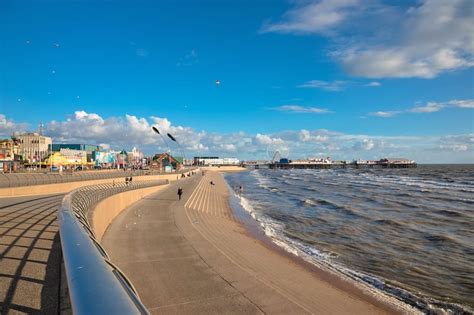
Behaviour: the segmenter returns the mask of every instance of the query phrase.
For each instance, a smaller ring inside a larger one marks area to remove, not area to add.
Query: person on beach
[[[183,191],[181,187],[179,187],[177,193],[179,200],[181,200],[181,197],[183,193]]]

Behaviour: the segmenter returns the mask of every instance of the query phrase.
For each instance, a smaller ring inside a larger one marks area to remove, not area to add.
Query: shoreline
[[[241,198],[232,188],[226,179],[225,173],[231,173],[223,171],[221,175],[227,187],[228,193],[228,202],[231,210],[239,220],[239,224],[245,229],[247,236],[259,242],[262,246],[297,265],[312,273],[319,279],[338,289],[365,300],[389,313],[422,313],[420,310],[366,283],[358,281],[336,269],[319,262],[309,261],[300,255],[305,253],[294,249],[286,248],[276,243],[281,241],[266,234],[264,229],[259,223],[260,221],[252,216],[240,203]],[[285,242],[284,246],[289,246]]]
[[[357,295],[373,298],[383,305],[387,304],[398,307],[408,308],[413,312],[421,313],[428,312],[437,312],[472,313],[472,309],[465,305],[454,303],[447,303],[429,296],[414,292],[399,286],[394,285],[391,281],[371,274],[358,271],[334,261],[322,254],[319,249],[292,240],[275,232],[272,221],[270,223],[260,217],[246,197],[242,196],[231,187],[224,175],[229,191],[229,203],[233,211],[239,213],[239,217],[243,218],[242,225],[250,236],[260,241],[262,245],[299,264],[335,286],[343,290],[349,290]]]
[[[122,212],[107,229],[102,242],[110,257],[131,280],[150,313],[169,313],[206,314],[211,313],[262,314],[382,314],[419,313],[407,306],[378,299],[323,271],[318,272],[311,266],[273,246],[267,246],[260,240],[250,234],[243,224],[245,218],[233,211],[229,203],[230,192],[222,174],[217,172],[207,172],[204,176],[200,174],[175,183],[155,194],[138,202]],[[185,193],[183,201],[176,198],[176,188],[181,185]]]

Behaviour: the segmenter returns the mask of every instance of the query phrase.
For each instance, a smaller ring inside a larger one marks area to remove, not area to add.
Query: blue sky
[[[406,1],[396,2],[346,0],[294,1],[8,1],[0,2],[0,135],[5,137],[16,131],[34,130],[40,120],[45,124],[45,132],[58,142],[75,141],[106,144],[114,148],[137,146],[148,153],[164,149],[162,140],[150,132],[151,124],[172,133],[178,138],[189,155],[200,154],[235,156],[242,158],[265,158],[270,150],[287,151],[290,157],[331,156],[342,159],[394,157],[402,155],[423,162],[474,162],[474,22],[474,7],[470,1]]]

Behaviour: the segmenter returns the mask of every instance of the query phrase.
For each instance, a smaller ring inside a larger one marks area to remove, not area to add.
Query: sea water
[[[241,205],[261,226],[277,245],[314,263],[323,263],[357,280],[361,281],[400,299],[426,312],[446,309],[458,314],[464,311],[472,312],[474,305],[474,165],[420,165],[412,169],[340,169],[318,170],[277,170],[263,169],[225,175],[230,187],[234,188]],[[241,184],[244,188],[241,194],[238,188]]]

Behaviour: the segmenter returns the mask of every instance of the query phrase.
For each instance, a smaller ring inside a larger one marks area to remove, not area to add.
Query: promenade
[[[58,314],[58,307],[60,280],[61,250],[59,238],[57,219],[56,215],[64,195],[54,195],[0,199],[0,314],[17,313],[32,313]]]
[[[62,183],[42,181],[37,185],[33,185],[35,178],[40,177],[47,178],[51,176],[60,177],[59,175],[31,174],[6,174],[1,177],[0,189],[7,189],[15,195],[18,191],[20,196],[10,197],[6,194],[0,197],[0,314],[15,314],[19,313],[38,314],[57,314],[60,310],[60,298],[65,293],[61,291],[61,280],[64,284],[66,279],[61,279],[62,256],[57,215],[63,198],[68,191],[79,187],[89,185],[96,185],[98,189],[107,189],[105,182],[112,182],[116,177],[129,173],[128,172],[100,172],[100,174],[85,173],[71,181],[67,180],[67,174]],[[5,183],[5,176],[28,179],[14,188]],[[157,180],[159,176],[136,176],[136,182],[128,188],[140,187],[142,180],[152,179]],[[47,194],[41,194],[41,191],[59,191],[63,193]],[[117,182],[117,187],[125,185],[121,176]],[[63,301],[67,308],[67,295]],[[31,196],[22,196],[26,193]]]
[[[233,215],[228,203],[228,190],[221,173],[207,172],[205,177],[197,176],[171,185],[162,191],[143,199],[127,209],[112,222],[101,241],[112,259],[127,275],[137,289],[142,301],[151,313],[190,314],[246,313],[299,314],[307,313],[328,314],[376,314],[401,312],[395,306],[378,300],[349,284],[310,270],[290,257],[273,250],[249,235],[242,225],[240,219]],[[184,199],[178,202],[176,192],[178,185],[184,189]]]

